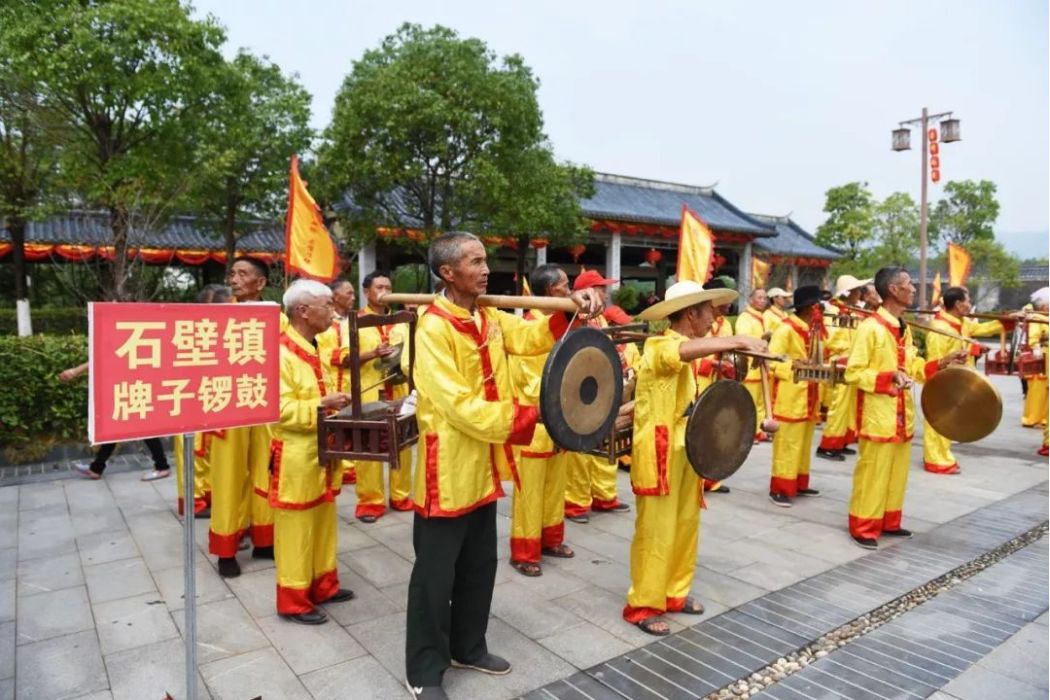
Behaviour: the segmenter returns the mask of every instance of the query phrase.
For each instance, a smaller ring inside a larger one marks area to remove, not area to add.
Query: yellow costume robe
[[[883,308],[860,324],[854,345],[847,362],[845,380],[858,387],[859,456],[855,467],[849,513],[849,531],[854,537],[877,538],[882,532],[900,529],[914,427],[914,404],[911,388],[899,391],[893,386],[893,374],[901,370],[920,383],[937,370],[937,360],[928,363],[918,356],[912,341],[911,330]]]
[[[511,522],[510,558],[512,562],[540,562],[542,549],[559,547],[564,541],[564,504],[567,474],[563,464],[555,459],[558,450],[543,425],[537,425],[531,443],[520,451],[518,463],[518,477],[513,496]],[[510,356],[509,365],[515,394],[521,402],[532,405],[538,403],[541,379],[548,353],[531,356]]]
[[[924,470],[934,473],[950,474],[958,471],[959,466],[951,450],[951,441],[937,433],[924,417]],[[942,310],[937,312],[930,325],[935,328],[967,337],[980,337],[996,335],[1005,329],[1003,324],[995,320],[984,323],[980,323],[967,318],[959,318],[946,311]],[[968,364],[973,367],[979,354],[979,346],[934,333],[928,333],[926,337],[926,360],[938,360],[960,350],[968,350],[971,355]]]
[[[568,474],[565,495],[564,516],[573,517],[584,515],[591,509],[598,511],[608,511],[620,505],[617,493],[617,465],[608,463],[606,458],[575,452],[560,452],[555,458]],[[640,354],[633,342],[616,346],[625,378],[630,370],[635,370],[640,359]],[[599,316],[591,322],[599,328],[606,328],[609,324],[603,317]]]
[[[680,358],[680,346],[689,339],[669,328],[661,335],[646,339],[636,387],[631,477],[637,512],[631,548],[631,583],[622,617],[633,623],[671,611],[681,610],[691,589],[695,568],[702,500],[702,482],[687,462],[685,450],[686,411],[697,395],[694,368]]]
[[[830,387],[829,406],[819,448],[828,451],[840,451],[857,441],[857,389],[855,385],[840,383]],[[826,361],[834,364],[845,365],[856,336],[856,329],[834,326],[830,331],[824,347]],[[849,311],[837,300],[831,303],[838,307],[841,315],[850,315]]]
[[[761,339],[767,330],[763,313],[749,305],[738,317],[736,323],[736,334],[748,336]],[[760,369],[752,366],[744,379],[744,385],[751,396],[756,409],[756,438],[759,438],[761,432],[760,427],[765,417],[763,394]]]
[[[821,333],[822,328],[813,328],[793,313],[774,331],[769,348],[770,354],[786,355],[790,361],[770,363],[773,375],[772,396],[773,418],[781,424],[774,436],[770,492],[794,498],[800,490],[809,488],[812,439],[819,413],[818,385],[813,382],[793,382],[792,360],[807,359],[811,333]]]
[[[269,498],[275,514],[275,539],[274,548],[277,584],[276,605],[279,614],[297,614],[310,611],[339,591],[336,557],[337,526],[333,487],[340,468],[335,464],[319,464],[317,441],[317,411],[323,396],[331,392],[328,363],[321,352],[290,326],[281,337],[280,370],[280,421],[275,427],[273,441],[273,470]]]
[[[414,479],[413,501],[416,513],[425,518],[458,517],[503,497],[501,474],[507,472],[519,484],[511,446],[531,444],[539,415],[537,406],[523,405],[514,399],[507,364],[507,355],[536,355],[551,351],[554,341],[568,329],[568,319],[560,312],[538,321],[529,321],[493,308],[479,306],[474,315],[439,295],[421,316],[416,333],[417,360],[415,370],[420,460]]]
[[[770,307],[763,312],[764,325],[768,332],[774,332],[779,325],[787,318],[789,314],[775,306],[771,300]]]
[[[383,462],[359,461],[356,465],[356,484],[357,502],[355,514],[358,518],[368,515],[378,517],[385,513],[386,503]],[[362,403],[383,400],[388,401],[405,398],[409,391],[407,383],[398,384],[380,383],[384,378],[377,358],[361,365]],[[395,510],[406,511],[412,508],[411,490],[412,486],[412,449],[401,450],[399,457],[399,468],[389,468],[390,507]],[[361,328],[359,334],[360,350],[362,354],[374,351],[383,342],[393,346],[405,341],[409,329],[403,324]],[[360,312],[359,316],[382,313],[367,307]],[[403,351],[403,357],[408,355],[407,344]]]
[[[198,513],[210,506],[211,501],[210,478],[210,470],[208,464],[208,444],[210,440],[210,433],[195,433],[194,438],[194,514]],[[176,466],[177,494],[177,511],[180,516],[184,514],[184,474],[183,435],[176,435],[174,441],[174,455]]]
[[[1048,385],[1047,374],[1043,373],[1027,380],[1028,386],[1024,404],[1022,423],[1025,427],[1030,427],[1047,424],[1048,406]],[[1041,344],[1045,355],[1047,338],[1049,332],[1047,324],[1033,323],[1027,323],[1027,338],[1028,344],[1032,349]]]

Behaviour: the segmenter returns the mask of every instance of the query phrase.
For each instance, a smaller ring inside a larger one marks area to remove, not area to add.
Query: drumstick
[[[765,360],[780,362],[785,362],[788,360],[787,356],[772,354],[765,352],[757,351],[735,350],[736,353],[747,356]]]
[[[773,416],[773,407],[769,383],[768,368],[764,362],[760,366],[763,394],[763,399],[766,417],[762,422],[761,428],[763,432],[770,433],[774,433],[779,429],[779,425]]]
[[[494,295],[482,295],[476,298],[477,305],[490,307],[507,308],[533,309],[547,311],[562,311],[568,313],[575,313],[579,308],[571,299],[563,297],[528,296]],[[391,293],[382,296],[378,302],[384,305],[391,304],[404,304],[427,305],[433,303],[436,295],[432,294],[419,294]]]

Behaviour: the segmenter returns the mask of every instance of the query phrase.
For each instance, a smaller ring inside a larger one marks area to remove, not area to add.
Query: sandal
[[[693,615],[701,615],[704,613],[705,609],[703,605],[693,597],[687,597],[684,602],[682,609],[677,612]]]
[[[158,470],[154,469],[141,477],[141,481],[147,482],[166,478],[170,476],[170,469],[166,470]]]
[[[542,568],[538,563],[532,562],[520,562],[512,561],[511,564],[518,572],[527,577],[537,577],[542,575]]]
[[[574,551],[568,546],[564,544],[560,544],[554,547],[542,548],[542,555],[557,558],[573,558],[575,555]]]
[[[640,620],[635,625],[648,634],[655,636],[667,636],[670,632],[670,628],[666,620],[661,616],[655,616]]]

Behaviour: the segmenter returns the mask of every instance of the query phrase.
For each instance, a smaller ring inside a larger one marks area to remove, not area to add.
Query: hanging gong
[[[745,379],[750,367],[750,362],[748,357],[738,353],[729,353],[726,357],[732,364],[734,368],[734,379],[742,383]]]
[[[977,441],[992,433],[998,425],[1002,416],[1002,398],[992,382],[975,370],[962,365],[950,365],[934,374],[924,385],[921,396],[922,413],[937,433],[953,441],[963,443]]]
[[[540,409],[542,420],[554,443],[563,449],[574,451],[585,451],[593,449],[606,437],[612,427],[622,402],[623,382],[622,366],[614,344],[603,332],[586,326],[569,332],[552,349],[545,364],[540,389]]]
[[[696,401],[689,416],[686,429],[685,445],[688,460],[696,473],[703,478],[719,481],[727,478],[736,472],[746,459],[753,445],[757,417],[754,403],[749,393],[740,382],[723,382],[712,383]]]

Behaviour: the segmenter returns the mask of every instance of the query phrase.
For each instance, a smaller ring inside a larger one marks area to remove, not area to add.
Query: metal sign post
[[[184,631],[186,686],[186,700],[198,700],[197,674],[195,568],[195,551],[196,545],[194,532],[195,518],[194,480],[195,476],[194,461],[194,435],[190,433],[182,435],[183,445],[183,517],[184,535],[183,539],[185,622]]]

